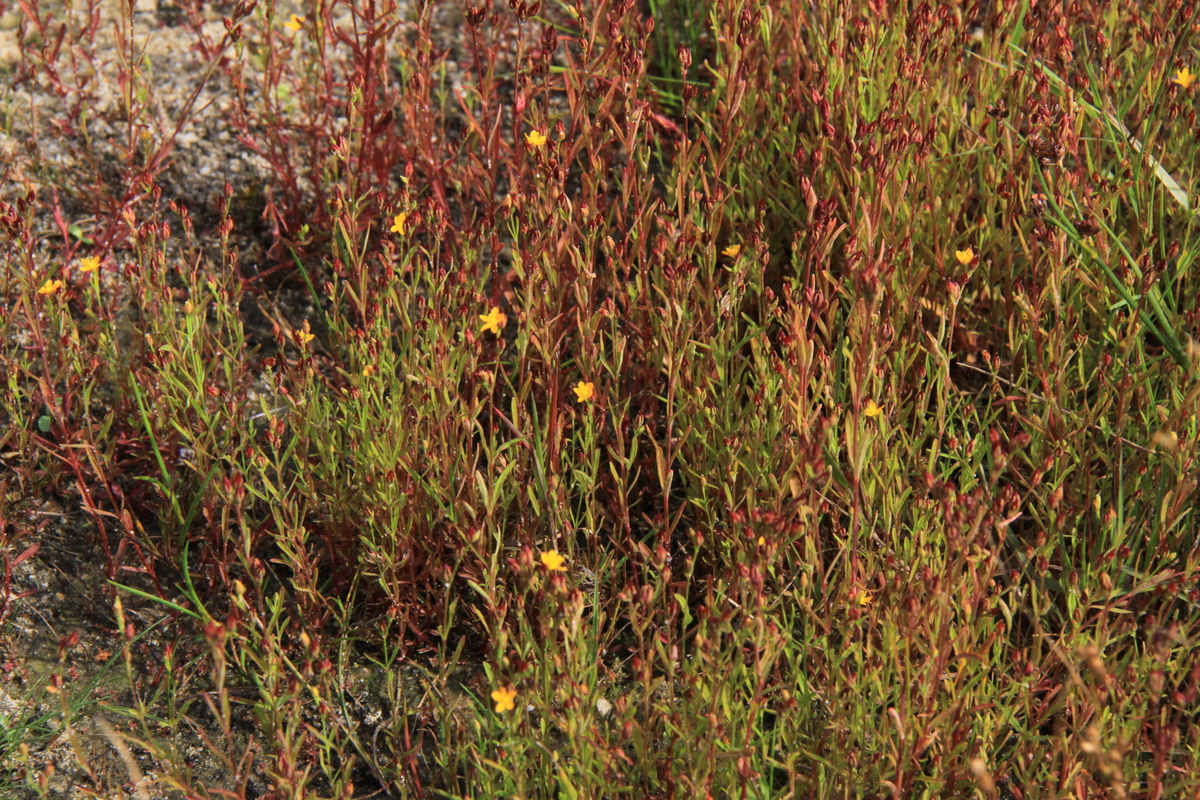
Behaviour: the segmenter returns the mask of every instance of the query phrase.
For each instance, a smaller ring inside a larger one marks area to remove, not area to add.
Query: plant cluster
[[[137,4],[28,2],[15,31],[21,58],[6,68],[4,135],[30,141],[3,163],[0,378],[0,623],[18,602],[13,576],[38,553],[35,508],[49,496],[78,511],[101,550],[108,582],[91,590],[116,616],[113,660],[128,691],[105,702],[105,733],[129,769],[119,789],[81,760],[79,784],[95,796],[664,798],[833,797],[1167,798],[1200,792],[1200,610],[1198,254],[1200,8],[1193,2],[829,3],[771,0],[400,3],[395,0],[184,2],[172,11],[191,48],[195,91],[166,99]],[[260,166],[186,194],[174,167],[214,91],[235,144]],[[34,762],[54,730],[35,714],[0,738],[0,780],[48,797],[51,775]],[[91,710],[62,669],[27,696],[55,695],[67,731]],[[223,767],[219,784],[198,780],[181,743],[194,735]],[[151,651],[133,604],[165,611],[171,645]]]

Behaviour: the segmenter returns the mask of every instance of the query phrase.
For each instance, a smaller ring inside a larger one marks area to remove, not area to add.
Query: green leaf
[[[79,241],[90,246],[94,244],[94,240],[90,237],[85,236],[81,227],[77,223],[73,223],[67,227],[69,234]]]

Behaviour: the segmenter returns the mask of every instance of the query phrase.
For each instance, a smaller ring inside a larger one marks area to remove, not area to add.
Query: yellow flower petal
[[[393,224],[390,230],[391,232],[403,235],[404,231],[404,226],[407,219],[407,213],[401,213],[394,216],[393,220]]]
[[[80,260],[80,270],[85,273],[88,273],[94,271],[100,267],[100,258],[92,256],[94,257],[85,257]]]
[[[595,395],[595,390],[594,383],[580,381],[573,389],[576,395],[578,402],[585,402],[593,399]]]
[[[527,144],[533,147],[539,147],[543,145],[547,142],[547,137],[541,132],[536,130],[532,130],[525,135],[525,140]]]
[[[1185,89],[1190,87],[1197,77],[1195,74],[1191,73],[1189,67],[1185,67],[1177,72],[1172,81]]]
[[[506,323],[507,317],[497,306],[493,306],[491,310],[488,314],[480,315],[479,319],[484,323],[480,330],[481,332],[490,331],[497,336],[501,335],[503,328]]]
[[[291,14],[289,22],[285,23],[284,26],[294,33],[300,30],[302,24],[306,19],[306,17],[293,14]]]
[[[301,330],[294,330],[294,336],[300,343],[305,345],[312,341],[315,337],[315,334],[311,333],[309,323],[306,319]]]
[[[973,249],[969,247],[964,250],[956,250],[955,252],[956,258],[961,265],[966,265],[971,263],[975,256]]]
[[[491,697],[495,703],[495,709],[496,713],[501,713],[515,709],[515,699],[517,694],[516,690],[510,687],[503,687],[492,692]]]
[[[869,399],[863,414],[869,418],[882,414],[883,410],[873,399]]]
[[[39,295],[48,296],[54,294],[62,288],[64,284],[61,280],[48,280],[37,290]]]
[[[732,244],[723,250],[722,253],[724,255],[732,258],[738,256],[741,248],[739,244]]]
[[[553,550],[540,553],[541,562],[549,571],[566,571],[565,560],[557,551]]]

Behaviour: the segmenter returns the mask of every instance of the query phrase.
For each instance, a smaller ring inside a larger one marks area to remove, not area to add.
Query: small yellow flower
[[[302,345],[306,345],[315,338],[315,334],[311,333],[309,323],[306,319],[303,325],[303,329],[294,331],[294,336]]]
[[[540,553],[541,562],[549,571],[566,571],[565,560],[557,551],[553,550]]]
[[[1195,74],[1191,73],[1188,67],[1185,67],[1181,70],[1177,71],[1173,81],[1175,83],[1186,89],[1190,87],[1197,77]]]
[[[80,262],[80,269],[82,272],[87,273],[94,271],[100,267],[100,258],[95,256],[82,258]]]
[[[723,255],[733,258],[737,257],[741,248],[739,244],[732,244],[722,251]]]
[[[37,290],[39,295],[48,296],[54,294],[64,286],[63,281],[59,280],[48,280]]]
[[[871,418],[882,414],[883,410],[873,399],[869,399],[863,414],[869,418]]]
[[[370,377],[375,371],[374,365],[368,365],[363,368],[362,373],[363,377]]]
[[[586,382],[580,381],[573,389],[576,395],[578,402],[582,403],[593,399],[595,395],[595,388],[593,382]]]
[[[285,23],[284,26],[294,33],[298,32],[301,28],[304,21],[306,21],[306,17],[293,14],[291,14],[289,22]]]
[[[971,263],[975,256],[973,249],[968,247],[964,250],[956,250],[955,253],[956,258],[961,265],[966,265]]]
[[[873,595],[864,590],[861,590],[856,593],[855,600],[856,604],[861,607],[865,607],[870,605],[874,599]]]
[[[407,219],[407,213],[399,213],[393,217],[393,224],[390,230],[391,232],[403,235],[404,231],[404,226]]]
[[[490,331],[498,336],[502,333],[502,329],[506,323],[507,317],[497,306],[493,306],[490,312],[484,315],[480,315],[479,319],[484,323],[480,330],[481,332]]]
[[[532,130],[525,135],[525,140],[527,144],[533,147],[539,147],[543,145],[547,142],[547,137],[541,132],[536,130]]]
[[[496,713],[501,713],[515,709],[515,699],[517,694],[516,690],[510,687],[503,687],[492,692],[491,697],[496,702],[495,709]]]

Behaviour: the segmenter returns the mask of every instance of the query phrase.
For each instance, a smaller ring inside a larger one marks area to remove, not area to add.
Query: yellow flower
[[[407,213],[401,213],[394,216],[393,220],[393,224],[390,230],[392,232],[403,235],[404,231],[404,226],[407,219]]]
[[[873,602],[874,598],[872,595],[864,590],[860,590],[856,595],[855,600],[856,604],[861,607],[865,607],[869,605]]]
[[[1183,69],[1178,71],[1172,81],[1185,89],[1189,88],[1196,79],[1196,75],[1190,72],[1189,67],[1184,67]]]
[[[573,389],[576,395],[578,402],[583,402],[594,399],[595,391],[594,383],[580,381]]]
[[[496,713],[501,713],[512,710],[516,707],[514,701],[517,694],[516,690],[510,687],[503,687],[492,692],[491,697],[496,702],[495,709]]]
[[[80,262],[80,270],[85,273],[88,273],[96,270],[100,265],[100,258],[95,256],[82,258]]]
[[[864,410],[864,414],[869,418],[880,415],[883,411],[882,407],[881,407],[875,403],[874,399],[869,399],[866,407]]]
[[[739,244],[732,244],[723,250],[722,253],[724,255],[732,258],[738,256],[741,248]]]
[[[374,373],[375,369],[374,365],[368,365],[363,368],[362,373],[363,377],[369,377]]]
[[[302,24],[307,18],[303,16],[299,16],[295,14],[291,14],[290,21],[284,24],[284,26],[294,33],[299,31],[302,26]]]
[[[493,306],[490,312],[484,315],[480,315],[479,319],[484,323],[480,330],[481,332],[490,331],[499,337],[507,319],[506,315],[497,306]]]
[[[59,280],[48,280],[37,290],[39,295],[48,296],[54,294],[64,286],[63,281]]]
[[[955,253],[956,258],[961,265],[966,265],[971,263],[975,255],[973,250],[970,246],[963,250],[956,250]]]
[[[535,147],[539,147],[545,144],[548,138],[541,132],[536,130],[532,130],[525,135],[525,139],[528,145]]]
[[[565,560],[556,550],[542,552],[540,555],[541,562],[549,571],[566,571]]]
[[[309,322],[306,320],[303,325],[303,330],[296,330],[294,333],[295,338],[302,344],[306,345],[314,339],[315,335],[310,332]]]

